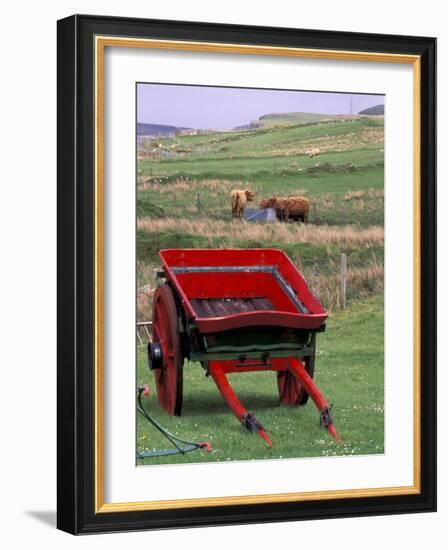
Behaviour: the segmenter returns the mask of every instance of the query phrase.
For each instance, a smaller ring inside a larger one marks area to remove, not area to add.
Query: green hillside
[[[260,117],[251,124],[262,126],[295,125],[305,125],[322,122],[335,121],[354,120],[358,119],[361,114],[369,115],[370,114],[381,114],[376,112],[362,112],[357,115],[346,115],[324,114],[301,112],[289,112],[285,113],[277,113],[267,114]]]
[[[382,288],[384,201],[384,123],[382,118],[358,117],[350,120],[334,120],[302,125],[188,135],[152,140],[146,144],[149,154],[139,156],[137,205],[138,231],[139,285],[148,284],[147,275],[158,262],[157,250],[164,247],[274,246],[282,248],[300,265],[306,275],[320,280],[318,292],[326,308],[338,305],[337,281],[338,263],[341,252],[347,253],[356,283],[348,287],[350,300],[376,293]],[[256,208],[260,200],[271,196],[306,195],[311,200],[310,225],[250,223],[232,219],[228,193],[235,188],[249,188],[255,190],[256,200],[248,206]],[[321,152],[317,158],[309,158],[305,153],[311,147],[318,147]]]

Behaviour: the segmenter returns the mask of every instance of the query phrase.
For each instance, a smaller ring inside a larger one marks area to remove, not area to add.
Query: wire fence
[[[136,330],[137,338],[137,345],[142,346],[148,345],[146,344],[151,342],[151,333],[152,321],[141,321],[137,323],[137,332]]]

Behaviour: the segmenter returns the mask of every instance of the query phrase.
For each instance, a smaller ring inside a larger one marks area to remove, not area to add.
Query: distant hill
[[[168,125],[147,123],[137,123],[137,135],[142,136],[149,136],[147,135],[155,136],[167,134],[175,134],[185,130],[190,130],[190,128],[180,127]]]
[[[284,113],[271,113],[260,116],[258,120],[251,122],[250,127],[253,128],[258,128],[287,125],[304,125],[335,120],[342,120],[355,119],[359,118],[359,115],[341,115],[317,113],[297,112],[288,112]]]
[[[380,104],[369,108],[367,108],[359,112],[360,115],[384,115],[384,105]]]
[[[261,127],[262,125],[256,122],[251,122],[251,123],[239,126],[234,127],[233,129],[236,130],[249,130]]]
[[[312,122],[318,122],[323,119],[327,118],[331,118],[331,115],[320,114],[318,113],[296,112],[289,112],[285,113],[271,113],[260,116],[258,120],[264,123],[269,125],[274,124],[281,124],[287,122],[298,124],[306,124]]]

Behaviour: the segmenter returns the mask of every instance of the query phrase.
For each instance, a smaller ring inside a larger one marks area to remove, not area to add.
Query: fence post
[[[320,296],[320,280],[317,262],[315,261],[313,268],[314,272],[314,293],[315,295],[319,300]]]
[[[340,300],[342,309],[346,309],[346,298],[347,276],[347,257],[345,253],[341,253],[341,262],[340,273],[341,277]]]

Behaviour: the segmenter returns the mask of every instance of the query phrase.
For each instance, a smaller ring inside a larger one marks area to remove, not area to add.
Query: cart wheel
[[[152,328],[152,342],[160,344],[162,352],[162,362],[159,368],[154,369],[156,385],[160,404],[170,415],[181,415],[183,388],[183,362],[179,329],[178,324],[178,316],[173,291],[165,284],[158,287],[155,293],[153,303]]]
[[[309,395],[302,386],[295,376],[290,371],[279,371],[277,374],[277,380],[279,396],[281,403],[284,405],[295,406],[304,405],[308,402]],[[312,379],[314,375],[315,357],[315,352],[313,355],[306,357],[304,360],[305,370]],[[315,337],[313,334],[313,347],[315,344]]]
[[[279,371],[277,374],[277,382],[280,401],[284,405],[294,406],[301,405],[305,395],[307,392],[305,391],[300,383],[292,373],[288,371]]]
[[[305,369],[308,374],[312,379],[314,377],[315,363],[315,349],[313,355],[306,357],[304,361]],[[300,404],[300,405],[304,405],[308,402],[309,394],[305,391],[303,394]],[[313,344],[315,347],[315,335],[313,335]]]

